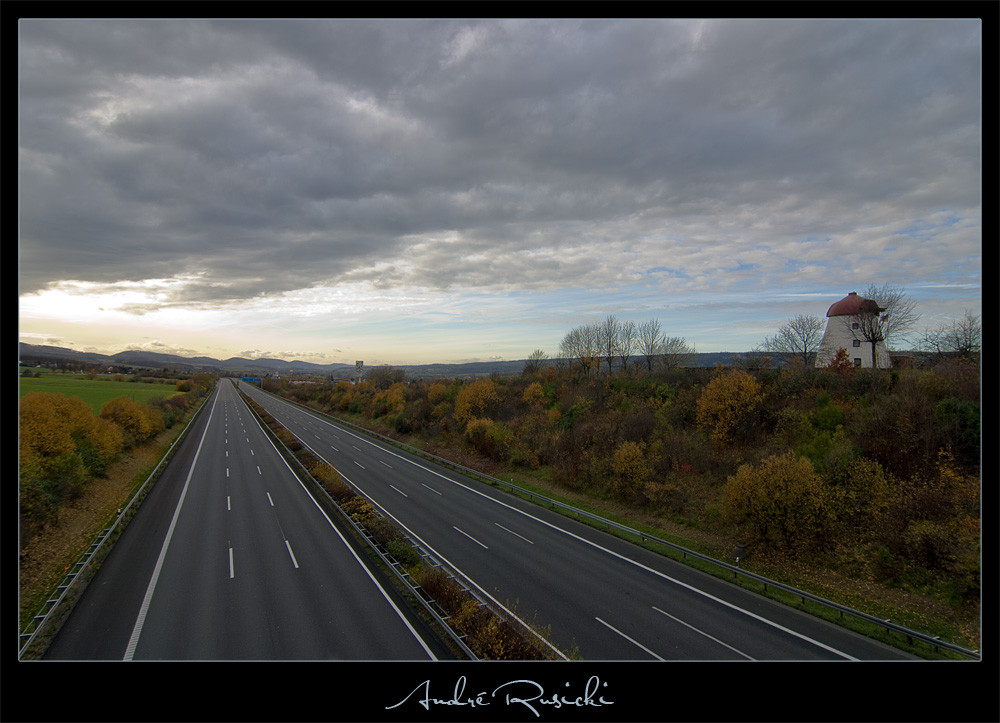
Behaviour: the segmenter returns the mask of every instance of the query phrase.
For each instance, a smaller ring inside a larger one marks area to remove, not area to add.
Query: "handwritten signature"
[[[427,710],[436,705],[480,707],[488,706],[495,701],[502,700],[505,705],[523,705],[532,711],[536,717],[540,717],[539,710],[544,706],[552,706],[557,709],[565,706],[588,706],[599,707],[615,703],[597,695],[601,688],[607,688],[607,682],[602,683],[597,676],[590,676],[581,695],[575,696],[555,693],[547,694],[542,685],[530,680],[516,680],[501,684],[489,693],[483,691],[473,696],[466,696],[465,691],[467,682],[465,676],[460,676],[456,681],[452,697],[441,699],[431,696],[429,680],[422,682],[400,701],[390,706],[386,706],[386,710],[394,709],[412,700]],[[570,683],[566,682],[566,688],[570,687]]]

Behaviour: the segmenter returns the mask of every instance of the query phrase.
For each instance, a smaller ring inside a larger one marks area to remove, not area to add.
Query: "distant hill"
[[[355,365],[339,364],[320,365],[308,362],[273,359],[248,359],[236,357],[224,360],[201,356],[190,357],[139,350],[129,350],[110,355],[76,351],[68,348],[19,343],[19,356],[22,363],[29,362],[63,360],[92,365],[125,366],[154,369],[167,368],[193,372],[236,373],[242,372],[263,373],[283,372],[327,374],[336,371],[353,370]]]
[[[137,350],[129,350],[110,355],[83,352],[61,347],[19,343],[19,359],[21,363],[32,364],[62,360],[88,365],[158,369],[166,368],[191,373],[207,372],[225,374],[270,375],[309,374],[347,378],[354,374],[355,365],[342,363],[318,364],[296,360],[231,358],[223,360],[202,356],[191,357]],[[410,378],[444,378],[488,376],[492,374],[509,375],[521,373],[526,360],[503,361],[503,360],[485,362],[441,363],[418,365],[390,365],[395,368],[404,370]],[[686,366],[713,367],[717,364],[729,365],[738,352],[696,353]],[[546,360],[552,364],[558,360]]]

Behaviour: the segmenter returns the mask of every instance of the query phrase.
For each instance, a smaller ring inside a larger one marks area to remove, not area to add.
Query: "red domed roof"
[[[856,315],[860,313],[877,313],[885,310],[880,308],[875,301],[860,296],[855,292],[851,292],[850,294],[832,305],[827,312],[827,316]]]

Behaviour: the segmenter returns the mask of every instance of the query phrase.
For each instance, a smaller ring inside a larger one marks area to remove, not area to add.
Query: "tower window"
[[[861,344],[860,340],[853,340],[853,347],[857,348],[861,346]]]
[[[854,358],[853,360],[855,368],[856,367],[861,367],[862,361],[860,358]]]

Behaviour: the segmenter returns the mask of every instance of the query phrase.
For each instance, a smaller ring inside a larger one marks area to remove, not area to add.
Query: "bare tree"
[[[662,337],[659,347],[659,353],[661,364],[668,369],[673,369],[678,367],[689,361],[696,352],[696,348],[689,346],[683,337]]]
[[[637,342],[638,336],[637,326],[634,321],[627,320],[620,323],[618,338],[618,355],[621,360],[621,368],[624,373],[628,368],[628,362],[633,352]]]
[[[637,331],[639,352],[644,356],[648,372],[652,370],[654,362],[660,351],[662,331],[660,322],[654,318],[638,324]]]
[[[842,317],[855,339],[871,344],[872,368],[878,368],[877,355],[878,344],[888,345],[891,341],[902,341],[919,318],[915,303],[900,287],[889,284],[879,285],[869,285],[865,292],[859,313]]]
[[[769,369],[771,360],[766,349],[762,345],[758,345],[744,353],[736,355],[732,358],[732,364],[734,367],[748,371],[759,371]]]
[[[920,318],[915,300],[909,297],[905,290],[897,285],[887,284],[879,285],[871,284],[866,288],[865,296],[876,301],[885,311],[883,315],[885,319],[882,325],[884,341],[887,345],[895,343],[902,344]]]
[[[569,360],[571,366],[574,360],[580,360],[581,342],[581,327],[575,327],[566,333],[560,343],[559,348],[559,353],[560,357]]]
[[[388,389],[392,384],[402,382],[406,379],[406,370],[394,368],[389,365],[381,365],[372,367],[365,371],[364,376],[365,380],[374,384],[375,388],[381,390]]]
[[[599,326],[597,323],[584,325],[581,329],[581,361],[584,367],[585,373],[589,375],[589,369],[592,367],[599,367],[599,358],[601,342],[601,336]]]
[[[981,350],[981,339],[982,335],[981,316],[966,310],[963,318],[924,333],[919,343],[920,348],[933,353],[938,356],[953,354],[970,358],[975,358]]]
[[[540,349],[536,349],[529,356],[522,371],[523,375],[532,376],[541,372],[543,363],[548,357],[547,353]]]
[[[614,360],[618,356],[619,339],[620,335],[621,323],[614,315],[608,315],[603,321],[599,323],[599,337],[601,354],[608,365],[608,375],[611,376]]]
[[[564,337],[560,345],[560,355],[572,361],[575,360],[583,370],[585,374],[589,374],[589,370],[599,357],[599,332],[596,323],[572,328]]]
[[[763,349],[771,353],[786,355],[796,357],[801,357],[803,365],[808,365],[810,355],[816,352],[822,340],[825,329],[824,321],[817,316],[797,315],[791,319],[779,329],[776,335],[764,340]]]

